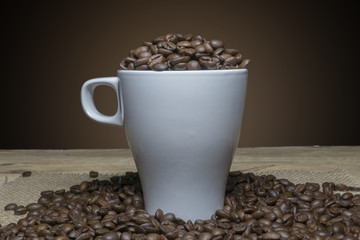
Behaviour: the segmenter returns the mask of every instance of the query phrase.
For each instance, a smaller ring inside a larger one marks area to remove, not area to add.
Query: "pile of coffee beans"
[[[122,176],[115,176],[107,180],[99,180],[85,181],[77,185],[72,186],[69,191],[63,189],[55,191],[51,190],[42,192],[37,203],[31,203],[24,207],[13,203],[7,205],[4,209],[27,215],[16,223],[9,224],[0,228],[0,240],[18,240],[22,239],[37,240],[65,240],[69,239],[82,240],[172,240],[183,239],[218,240],[223,239],[227,240],[286,239],[304,239],[327,240],[340,239],[349,240],[360,239],[360,195],[347,192],[340,194],[335,191],[359,191],[360,189],[330,182],[326,182],[321,185],[314,183],[295,184],[286,179],[278,179],[272,175],[265,175],[259,176],[252,173],[243,173],[238,171],[230,173],[227,185],[224,208],[218,210],[208,219],[192,221],[178,218],[172,213],[165,213],[160,209],[152,216],[144,210],[144,205],[138,173],[129,172]]]
[[[174,70],[207,70],[230,69],[235,69],[244,68],[249,64],[249,59],[243,59],[243,56],[235,49],[229,48],[225,48],[225,43],[221,40],[215,39],[208,41],[201,35],[170,33],[163,36],[158,37],[150,41],[144,41],[142,46],[130,51],[129,56],[121,61],[120,66],[120,70],[153,70],[157,71]]]

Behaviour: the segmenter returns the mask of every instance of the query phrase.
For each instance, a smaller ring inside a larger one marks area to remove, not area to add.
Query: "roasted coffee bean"
[[[193,60],[189,61],[186,65],[188,70],[200,70],[201,68],[200,64],[199,62],[195,60]]]
[[[10,210],[14,210],[17,206],[17,204],[15,203],[11,203],[7,204],[4,208],[4,210],[9,211]]]
[[[89,174],[90,179],[91,178],[95,178],[98,177],[99,173],[96,171],[90,171]]]
[[[39,203],[30,203],[32,204],[28,204],[26,207],[27,211],[31,211],[38,210],[43,207],[43,205]]]
[[[263,234],[262,235],[262,239],[267,240],[276,240],[281,238],[281,235],[279,233],[275,232],[268,232]]]
[[[170,33],[165,35],[165,40],[169,42],[176,43],[177,43],[178,39],[178,38],[177,34],[174,34]]]
[[[225,65],[236,65],[237,64],[237,60],[236,57],[229,57],[225,59],[224,62]]]
[[[250,62],[250,60],[249,59],[245,59],[240,63],[239,68],[245,68]]]
[[[225,62],[226,59],[231,58],[232,58],[232,55],[231,55],[227,53],[224,53],[220,55],[219,58],[221,62]]]
[[[68,240],[70,239],[66,236],[58,236],[53,239],[55,240]]]
[[[148,70],[148,65],[144,64],[145,65],[142,65],[135,67],[135,70]]]
[[[173,53],[173,51],[163,48],[159,48],[158,51],[158,53],[164,55],[162,56],[166,57],[171,54]]]
[[[141,53],[144,52],[145,52],[149,51],[149,47],[147,46],[143,46],[136,48],[134,51],[134,56],[138,58]]]
[[[174,59],[180,57],[181,57],[181,55],[174,53],[172,54],[171,54],[168,56],[167,56],[166,60],[168,61],[172,59]]]
[[[202,44],[198,44],[200,45],[196,45],[194,49],[196,50],[194,51],[198,53],[202,53],[206,52],[206,49],[204,45]]]
[[[79,186],[80,192],[85,192],[87,190],[88,186],[88,182],[87,181],[83,181]]]
[[[175,57],[169,60],[169,61],[171,65],[175,65],[179,63],[187,63],[190,59],[190,57],[188,56],[181,56],[179,57]]]
[[[179,47],[189,48],[193,46],[192,45],[191,42],[187,41],[180,41],[182,42],[178,42],[177,45]]]
[[[225,50],[224,48],[216,48],[218,49],[214,50],[214,54],[215,56],[219,56],[223,54]]]
[[[127,67],[128,70],[134,70],[135,68],[134,63],[132,62],[128,64]]]
[[[102,237],[103,240],[120,240],[120,238],[118,234],[114,232],[111,232],[104,234]]]
[[[148,233],[145,237],[145,240],[160,240],[161,238],[159,234],[155,233],[150,233],[149,235]]]
[[[172,42],[163,42],[162,47],[168,50],[173,51],[176,49],[176,44],[175,44]]]
[[[227,53],[233,56],[236,56],[234,55],[238,54],[238,50],[234,49],[225,49],[225,53]]]
[[[148,58],[153,54],[151,52],[147,51],[145,52],[141,52],[138,57],[138,59]]]
[[[205,49],[206,52],[210,54],[214,53],[214,49],[213,48],[209,42],[205,42],[203,45]]]
[[[187,64],[185,63],[177,63],[179,64],[175,64],[173,67],[173,70],[186,70],[187,68]]]
[[[182,49],[178,51],[179,53],[180,54],[188,56],[193,57],[195,56],[196,52],[194,48],[186,48]]]
[[[153,64],[151,68],[154,70],[159,71],[163,71],[168,69],[168,65],[164,63],[156,63],[158,64]]]
[[[120,65],[120,70],[127,70],[127,69],[126,65],[124,61],[122,61],[121,63],[120,61],[119,67]]]
[[[224,45],[223,41],[215,39],[213,40],[211,40],[210,43],[212,47],[216,49],[217,48],[223,48],[224,46]]]
[[[148,65],[151,69],[155,63],[156,64],[163,63],[165,59],[163,55],[159,54],[155,54],[157,55],[154,55],[150,57],[149,57],[148,61]]]
[[[149,47],[153,45],[152,42],[148,41],[144,41],[143,44],[144,46],[148,46]]]
[[[207,69],[212,70],[216,68],[216,62],[211,58],[213,57],[208,56],[204,56],[199,59],[199,63]]]
[[[32,172],[30,171],[26,171],[22,173],[23,178],[24,177],[28,177],[31,176]]]
[[[151,53],[151,54],[155,55],[158,54],[158,49],[156,45],[153,45],[149,47],[149,49]]]
[[[21,206],[16,206],[14,209],[15,216],[16,215],[22,215],[26,213],[27,211],[27,210],[24,206],[20,205]]]
[[[148,58],[140,58],[142,59],[138,59],[134,62],[134,66],[137,67],[143,65],[147,65],[148,61]]]

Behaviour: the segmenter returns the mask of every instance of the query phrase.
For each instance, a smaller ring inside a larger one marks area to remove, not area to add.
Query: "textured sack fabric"
[[[5,225],[17,221],[24,216],[15,216],[12,211],[4,211],[4,207],[8,204],[13,202],[25,206],[30,203],[36,202],[40,196],[40,192],[46,190],[56,190],[63,189],[68,190],[72,186],[80,183],[85,180],[90,181],[94,180],[96,178],[90,178],[88,174],[75,174],[51,173],[47,172],[45,173],[34,173],[29,177],[20,177],[8,183],[0,185],[0,224]],[[311,171],[300,169],[291,169],[266,171],[259,169],[250,170],[257,175],[266,175],[271,174],[278,178],[286,178],[295,184],[298,183],[314,182],[320,184],[324,182],[334,182],[335,184],[342,183],[347,185],[360,187],[360,179],[344,169],[322,170]],[[110,178],[111,176],[124,174],[125,173],[112,174],[101,173],[97,178],[101,180]]]

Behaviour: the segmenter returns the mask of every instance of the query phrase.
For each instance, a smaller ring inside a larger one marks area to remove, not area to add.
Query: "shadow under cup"
[[[90,80],[83,84],[81,95],[83,108],[89,117],[99,122],[123,126],[139,173],[144,195],[145,208],[150,214],[154,214],[157,209],[161,209],[165,212],[170,212],[185,220],[208,219],[218,209],[223,207],[226,183],[230,167],[239,139],[245,103],[248,70],[244,69],[232,70],[168,71],[161,72],[120,70],[117,77],[99,78]],[[105,116],[98,112],[93,101],[93,93],[95,88],[100,85],[107,85],[113,87],[118,97],[118,112],[113,116]]]

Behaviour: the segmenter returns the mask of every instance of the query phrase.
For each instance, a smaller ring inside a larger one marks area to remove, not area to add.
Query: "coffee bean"
[[[17,206],[17,204],[15,203],[11,203],[7,204],[4,208],[4,210],[9,211],[10,210],[14,210]]]
[[[237,60],[236,57],[229,57],[225,59],[224,62],[225,65],[236,65],[237,64]]]
[[[16,215],[22,215],[26,213],[27,211],[27,210],[24,206],[20,205],[21,206],[16,206],[14,209],[15,216]]]
[[[239,53],[235,55],[235,56],[237,60],[237,64],[240,64],[242,60],[242,54]]]
[[[152,65],[152,69],[158,71],[163,71],[168,69],[168,65],[164,63],[157,63]]]
[[[174,53],[172,54],[171,54],[168,56],[167,56],[166,60],[168,61],[176,58],[181,57],[181,55]]]
[[[70,239],[66,236],[58,236],[53,239],[55,240],[68,240]]]
[[[156,45],[153,45],[149,47],[150,53],[154,55],[158,54],[158,49]]]
[[[135,68],[134,63],[132,62],[128,64],[127,67],[128,70],[134,70]]]
[[[178,42],[177,45],[179,47],[189,48],[193,46],[192,45],[191,42],[187,41],[180,41],[182,42]]]
[[[194,51],[198,53],[202,53],[206,52],[206,49],[204,45],[202,44],[198,44],[200,45],[196,45],[194,49],[196,50]]]
[[[173,67],[173,70],[186,70],[187,68],[187,64],[185,63],[177,63],[179,64],[175,64]]]
[[[173,51],[175,50],[177,45],[172,42],[163,42],[162,47],[168,50]]]
[[[187,63],[190,59],[190,57],[188,56],[181,56],[179,57],[175,57],[169,60],[169,61],[171,65],[175,65],[179,63]]]
[[[224,45],[223,41],[215,39],[213,40],[211,40],[210,43],[212,47],[216,49],[217,48],[223,48],[224,46]]]
[[[135,70],[148,70],[148,68],[149,70],[148,65],[144,64],[145,65],[142,65],[135,67]]]
[[[153,45],[151,41],[144,41],[143,44],[144,46],[148,46],[149,47]]]
[[[148,58],[153,54],[149,51],[144,51],[146,52],[141,52],[138,57],[138,59]]]
[[[225,50],[224,48],[216,48],[218,49],[214,50],[214,54],[215,56],[219,56],[223,54]]]
[[[143,46],[136,48],[134,51],[134,56],[138,58],[141,53],[144,52],[145,52],[149,51],[149,47],[147,46]]]
[[[262,235],[262,239],[267,240],[276,240],[281,238],[281,235],[279,233],[275,232],[268,232],[263,234]]]
[[[158,53],[164,55],[162,56],[166,57],[171,54],[173,53],[173,51],[163,48],[159,48],[158,51]]]
[[[250,60],[249,59],[245,59],[240,63],[239,68],[245,68],[250,62]]]
[[[210,54],[214,53],[214,49],[213,48],[209,42],[205,42],[203,45],[205,49],[206,52]]]
[[[313,200],[313,196],[309,195],[307,195],[303,194],[305,195],[300,195],[298,198],[303,201],[307,202],[311,202]]]
[[[143,65],[147,65],[148,61],[148,58],[143,58],[135,60],[134,65],[136,67]]]
[[[89,174],[90,179],[91,178],[95,178],[98,177],[99,173],[95,171],[90,171]]]
[[[145,240],[160,240],[161,238],[159,234],[153,233],[149,233],[151,234],[147,234],[145,238]]]
[[[31,211],[38,210],[43,207],[43,205],[39,203],[30,203],[32,204],[28,204],[26,207],[27,211]]]
[[[212,70],[216,68],[216,62],[211,58],[213,57],[208,56],[204,56],[199,59],[199,63],[207,69]]]
[[[236,56],[234,55],[238,54],[238,50],[234,49],[225,49],[225,53],[227,53],[233,56]]]
[[[22,173],[23,178],[24,177],[28,177],[31,176],[32,172],[30,171],[26,171]]]
[[[102,236],[103,240],[120,240],[120,238],[117,233],[113,232],[108,232],[110,233],[107,233]]]
[[[196,53],[196,52],[194,48],[185,48],[183,49],[182,49],[178,52],[181,54],[187,56],[194,57]]]
[[[195,60],[193,60],[189,61],[186,65],[188,70],[200,70],[201,68],[200,64],[199,62]]]
[[[151,69],[152,68],[154,64],[163,63],[165,59],[163,55],[159,54],[155,54],[157,55],[152,55],[152,56],[148,58],[148,65]]]
[[[227,53],[224,53],[220,55],[219,58],[221,62],[226,62],[224,61],[228,58],[232,58],[232,55],[231,55]]]
[[[351,199],[353,196],[353,194],[349,192],[344,193],[341,197],[342,199],[347,200]]]
[[[85,192],[87,190],[88,186],[88,182],[87,181],[83,181],[79,186],[80,192]]]

